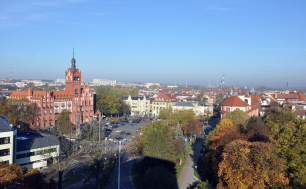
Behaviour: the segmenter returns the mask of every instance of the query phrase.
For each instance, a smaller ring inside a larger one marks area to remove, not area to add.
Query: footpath
[[[181,189],[187,189],[194,185],[195,185],[201,181],[194,175],[195,170],[194,167],[196,164],[199,157],[201,156],[200,151],[204,142],[204,139],[198,137],[193,145],[188,157],[180,174],[178,181],[178,188]]]

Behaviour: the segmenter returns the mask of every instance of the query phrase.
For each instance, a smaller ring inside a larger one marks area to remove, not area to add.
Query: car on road
[[[130,125],[132,126],[135,125],[131,123]]]
[[[124,139],[122,137],[118,136],[114,138],[118,140]]]
[[[120,126],[114,126],[116,125],[112,126],[112,128],[116,128]]]
[[[120,130],[115,131],[121,133],[123,131]]]
[[[125,132],[123,131],[121,132],[119,133],[121,134],[125,134]]]
[[[127,135],[131,135],[131,133],[124,133]]]

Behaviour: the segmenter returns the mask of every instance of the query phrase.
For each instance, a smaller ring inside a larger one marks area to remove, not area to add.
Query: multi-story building
[[[204,116],[208,111],[211,116],[213,113],[213,106],[211,105],[199,106],[197,102],[187,102],[181,101],[183,102],[176,102],[175,106],[174,104],[173,107],[173,111],[178,110],[186,110],[190,109],[194,112],[196,117],[203,116]]]
[[[6,117],[1,117],[0,115],[0,161],[6,163],[10,163],[10,164],[14,163],[14,156],[16,148],[16,142],[13,142],[16,140],[17,130],[10,126],[11,125],[8,121],[8,118]]]
[[[167,109],[172,108],[172,106],[179,100],[176,98],[171,94],[160,94],[153,100],[152,105],[153,103],[152,110],[152,115],[154,116],[158,116],[160,112],[161,109],[165,108]]]
[[[88,85],[81,87],[81,73],[79,69],[76,69],[76,61],[73,56],[71,63],[71,67],[65,73],[65,83],[66,91],[32,91],[30,87],[27,91],[14,91],[10,96],[11,99],[16,99],[27,98],[31,103],[35,104],[36,109],[37,117],[32,124],[42,127],[56,124],[58,115],[65,109],[71,113],[70,118],[73,123],[89,121],[93,119],[94,113],[94,101],[95,95],[90,89]]]
[[[60,145],[58,140],[56,136],[54,135],[50,135],[42,133],[34,132],[26,132],[24,133],[18,133],[17,136],[17,148],[16,152],[15,157],[16,158],[15,163],[20,165],[23,167],[39,168],[46,167],[47,165],[47,159],[51,157],[55,157],[59,156],[60,149]]]
[[[9,122],[7,117],[0,117],[0,162],[9,163],[11,164],[15,163],[21,165],[22,167],[41,168],[47,166],[47,159],[51,157],[58,157],[60,150],[60,145],[58,140],[55,135],[50,135],[42,133],[32,132],[17,133],[17,129],[13,128]]]
[[[129,95],[130,96],[126,96],[122,97],[122,99],[125,103],[129,105],[131,109],[131,116],[142,115],[149,115],[150,111],[150,98],[145,96],[138,96],[132,97]]]
[[[99,85],[112,86],[116,86],[116,80],[112,80],[102,79],[93,79],[93,80],[92,84],[95,85]]]

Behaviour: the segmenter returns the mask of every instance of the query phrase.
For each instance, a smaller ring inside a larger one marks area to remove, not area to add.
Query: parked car
[[[121,134],[125,134],[125,132],[123,131],[121,132],[119,133]]]
[[[114,138],[118,140],[124,139],[122,137],[118,136]]]
[[[121,133],[123,131],[120,130],[115,131]]]

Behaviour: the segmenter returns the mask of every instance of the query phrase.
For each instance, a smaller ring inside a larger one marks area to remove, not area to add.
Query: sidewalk
[[[204,139],[202,139],[198,138],[194,144],[190,152],[190,153],[192,156],[193,157],[188,156],[184,166],[179,177],[178,182],[178,188],[181,189],[185,189],[189,188],[194,184],[197,182],[201,182],[200,181],[195,175],[194,177],[194,166],[196,165],[197,161],[197,160],[200,156],[200,152],[201,146],[204,141]]]

